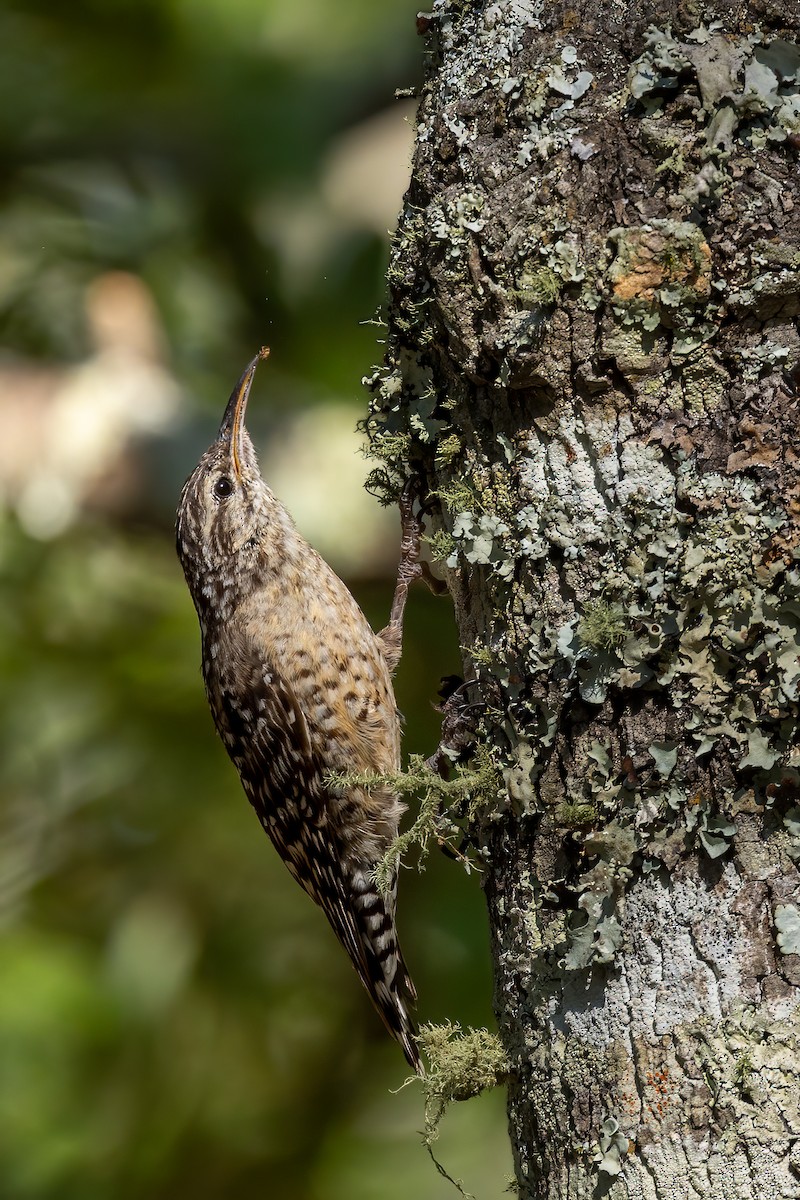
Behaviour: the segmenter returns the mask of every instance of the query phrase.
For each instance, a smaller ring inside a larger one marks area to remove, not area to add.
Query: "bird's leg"
[[[414,504],[416,496],[416,480],[406,481],[399,500],[401,523],[401,553],[395,590],[388,625],[377,634],[383,644],[385,659],[391,672],[395,671],[401,656],[404,611],[410,584],[416,579],[425,576],[424,566],[419,560],[422,525],[420,518],[414,514]]]

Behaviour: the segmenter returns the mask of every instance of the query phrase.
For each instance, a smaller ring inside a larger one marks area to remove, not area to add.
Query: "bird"
[[[378,1014],[417,1075],[423,1073],[412,1012],[417,995],[401,951],[395,923],[397,867],[383,891],[375,883],[375,869],[396,839],[404,806],[395,790],[379,778],[400,770],[401,722],[391,680],[401,654],[403,617],[409,585],[419,574],[419,527],[410,483],[401,494],[402,539],[397,583],[388,625],[376,634],[346,585],[300,534],[288,511],[263,480],[244,418],[256,368],[270,353],[263,346],[245,369],[230,395],[218,433],[183,486],[176,521],[177,551],[200,623],[203,679],[214,722],[254,810],[292,876],[322,910],[349,957]],[[335,774],[379,779],[364,786],[331,782]]]

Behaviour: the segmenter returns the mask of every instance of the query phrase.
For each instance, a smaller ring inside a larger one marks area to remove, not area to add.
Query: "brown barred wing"
[[[412,1068],[422,1073],[410,1010],[415,991],[400,953],[394,919],[394,904],[377,892],[369,864],[355,870],[346,868],[342,837],[331,817],[329,798],[322,780],[322,770],[312,751],[306,720],[290,685],[274,669],[253,662],[244,696],[226,685],[208,689],[217,726],[228,751],[239,772],[243,787],[263,826],[294,878],[322,909],[348,955],[390,1034],[399,1042]]]

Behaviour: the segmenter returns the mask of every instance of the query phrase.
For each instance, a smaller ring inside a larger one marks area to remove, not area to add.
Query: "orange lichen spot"
[[[671,1106],[670,1102],[674,1087],[670,1079],[668,1069],[662,1068],[645,1072],[645,1081],[648,1089],[653,1093],[653,1097],[646,1105],[647,1111],[661,1122],[668,1114]]]
[[[672,236],[669,231],[646,227],[625,231],[624,248],[612,265],[610,272],[615,296],[621,300],[654,300],[660,288],[678,285],[695,293],[699,299],[709,297],[711,285],[711,249],[705,240],[696,239],[687,244],[686,240]]]

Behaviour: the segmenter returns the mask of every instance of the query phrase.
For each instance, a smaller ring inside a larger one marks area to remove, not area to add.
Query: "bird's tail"
[[[361,961],[354,959],[354,964],[371,999],[388,1032],[400,1045],[409,1064],[418,1075],[425,1075],[417,1045],[417,1030],[411,1012],[416,1003],[416,991],[401,953],[395,922],[393,890],[385,895],[377,887],[370,873],[358,872],[353,879],[353,907],[360,928],[362,950]]]
[[[400,951],[395,923],[394,885],[384,893],[377,888],[371,868],[367,864],[354,866],[348,874],[319,869],[311,896],[322,908],[335,933],[348,954],[366,990],[389,1033],[400,1045],[408,1062],[417,1074],[425,1075],[416,1042],[417,1031],[411,1013],[416,1001],[416,992]]]

